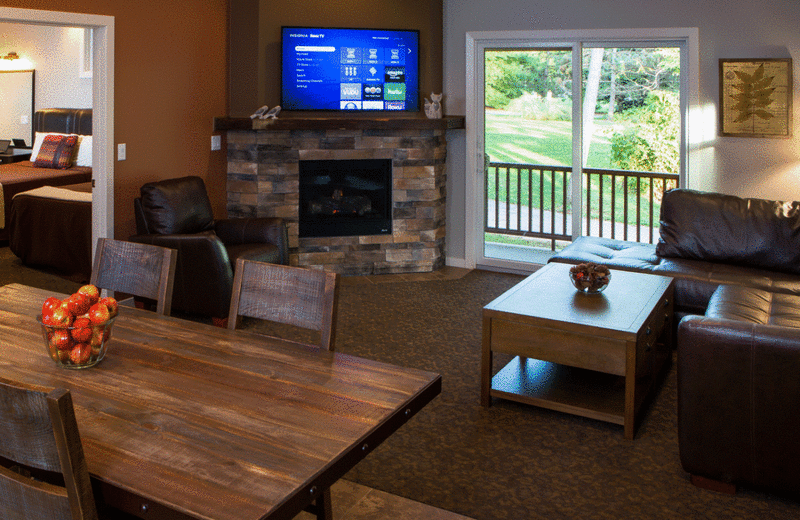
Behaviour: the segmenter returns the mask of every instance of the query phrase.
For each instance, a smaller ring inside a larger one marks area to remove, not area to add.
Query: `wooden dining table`
[[[333,353],[240,330],[229,330],[121,305],[104,359],[94,367],[78,370],[57,367],[46,350],[40,324],[35,320],[46,297],[59,294],[18,284],[0,286],[0,379],[70,389],[87,462],[98,500],[141,518],[229,520],[266,519],[291,519],[418,412],[441,392],[441,377],[434,373],[391,365],[340,353]]]

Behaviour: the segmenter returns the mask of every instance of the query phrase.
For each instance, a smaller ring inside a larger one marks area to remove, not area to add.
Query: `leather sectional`
[[[718,489],[734,490],[737,484],[761,486],[794,494],[800,493],[800,443],[796,432],[800,430],[800,246],[800,203],[750,199],[685,189],[667,191],[662,201],[659,243],[653,245],[582,236],[550,260],[567,263],[596,262],[617,269],[665,275],[675,278],[675,301],[678,359],[678,422],[681,463],[696,484],[706,483]]]

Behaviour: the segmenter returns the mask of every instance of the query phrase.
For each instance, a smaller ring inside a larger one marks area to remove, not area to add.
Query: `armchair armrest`
[[[150,234],[130,236],[130,241],[150,244],[177,249],[177,260],[173,293],[173,308],[178,308],[188,312],[223,318],[227,316],[232,289],[233,272],[225,246],[212,230],[199,233],[166,235]]]
[[[225,245],[234,245],[267,243],[276,245],[280,252],[281,264],[288,265],[288,234],[286,224],[282,218],[265,218],[242,218],[220,219],[215,222],[215,232]]]
[[[684,469],[689,473],[731,483],[744,483],[796,492],[800,491],[800,467],[793,461],[800,460],[800,441],[795,433],[800,429],[800,343],[800,329],[759,324],[734,320],[688,316],[681,321],[678,330],[678,422],[680,457]]]

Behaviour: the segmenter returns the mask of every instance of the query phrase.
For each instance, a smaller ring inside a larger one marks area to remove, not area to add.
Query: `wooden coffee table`
[[[673,279],[669,277],[612,270],[612,281],[603,293],[592,295],[580,293],[571,284],[568,274],[570,265],[551,262],[484,307],[481,379],[481,405],[489,407],[493,396],[623,425],[626,439],[634,439],[636,421],[642,406],[656,389],[661,370],[671,358],[671,344],[673,305]],[[495,351],[517,356],[492,378],[492,359]]]

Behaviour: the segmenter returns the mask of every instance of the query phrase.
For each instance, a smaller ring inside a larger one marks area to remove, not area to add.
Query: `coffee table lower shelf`
[[[620,425],[624,425],[625,413],[625,377],[534,359],[517,356],[512,360],[492,378],[490,394],[492,396]]]

